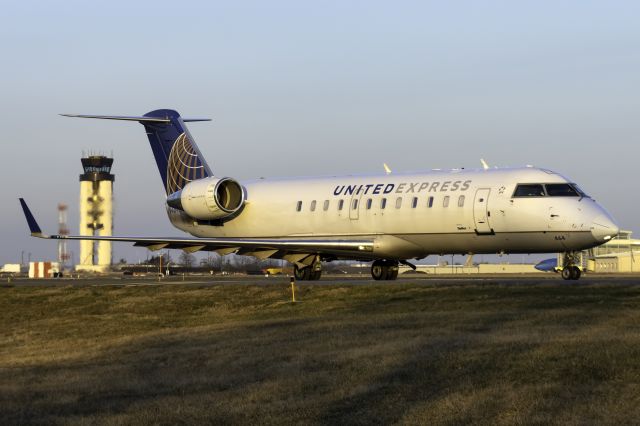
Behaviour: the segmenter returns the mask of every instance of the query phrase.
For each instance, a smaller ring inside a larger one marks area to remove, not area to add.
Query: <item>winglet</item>
[[[21,205],[26,219],[32,236],[43,238],[48,238],[48,236],[44,235],[29,208],[23,198],[19,198],[20,203]]]

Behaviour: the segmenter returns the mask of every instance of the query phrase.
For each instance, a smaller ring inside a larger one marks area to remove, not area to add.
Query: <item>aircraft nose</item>
[[[598,215],[593,221],[591,227],[591,232],[594,238],[598,242],[603,243],[610,240],[614,237],[618,235],[619,231],[619,227],[613,222],[613,220],[605,215]]]

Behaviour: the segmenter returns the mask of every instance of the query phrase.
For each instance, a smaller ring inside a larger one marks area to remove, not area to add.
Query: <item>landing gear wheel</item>
[[[380,260],[377,260],[373,262],[371,269],[371,274],[375,281],[376,280],[382,280],[386,279],[387,272],[387,268],[385,267],[384,262]]]
[[[578,265],[581,264],[581,258],[578,252],[565,252],[563,259],[563,268],[561,273],[563,280],[577,280],[580,278],[582,271]]]
[[[316,260],[308,269],[310,270],[309,275],[309,280],[319,280],[322,274],[322,265],[318,257]]]
[[[322,273],[322,266],[320,262],[316,262],[310,266],[300,267],[296,264],[294,267],[294,275],[295,279],[300,281],[315,280],[320,280]]]
[[[310,271],[309,280],[319,280],[321,276],[323,270],[319,269],[317,270]]]
[[[574,265],[575,266],[569,266],[565,267],[562,271],[562,278],[566,280],[577,280],[581,277],[581,272],[580,268]]]
[[[294,265],[294,276],[296,280],[302,281],[309,280],[310,278],[311,272],[312,272],[310,267],[306,267],[302,268],[298,267],[298,265]]]
[[[392,263],[394,264],[389,265],[388,275],[387,276],[387,280],[396,280],[398,276],[399,270],[398,266],[396,263]]]
[[[581,274],[581,270],[576,266],[573,266],[569,269],[571,269],[571,279],[573,280],[577,280],[580,278]]]
[[[395,280],[398,275],[398,263],[394,261],[381,260],[377,260],[373,262],[371,269],[371,274],[374,280]]]

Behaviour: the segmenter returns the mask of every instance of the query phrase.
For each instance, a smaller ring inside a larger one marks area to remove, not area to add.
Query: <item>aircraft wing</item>
[[[151,250],[172,249],[181,249],[187,252],[206,251],[215,251],[223,255],[233,253],[254,256],[261,259],[270,258],[283,258],[295,262],[301,262],[310,255],[321,254],[332,255],[347,258],[363,258],[370,257],[374,244],[372,239],[341,239],[291,238],[272,238],[268,239],[254,238],[190,238],[130,236],[82,236],[52,235],[44,234],[24,200],[20,197],[20,202],[32,236],[47,239],[52,239],[130,242],[136,246],[145,247]]]

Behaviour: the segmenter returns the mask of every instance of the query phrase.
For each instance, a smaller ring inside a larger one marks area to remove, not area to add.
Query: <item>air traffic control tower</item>
[[[88,235],[111,236],[113,228],[113,184],[115,177],[110,173],[113,159],[100,155],[90,155],[81,159],[84,173],[80,175],[80,227],[79,231],[80,235]],[[108,271],[111,265],[112,255],[111,242],[105,241],[80,241],[80,257],[79,262],[76,266],[76,270],[103,273]]]

